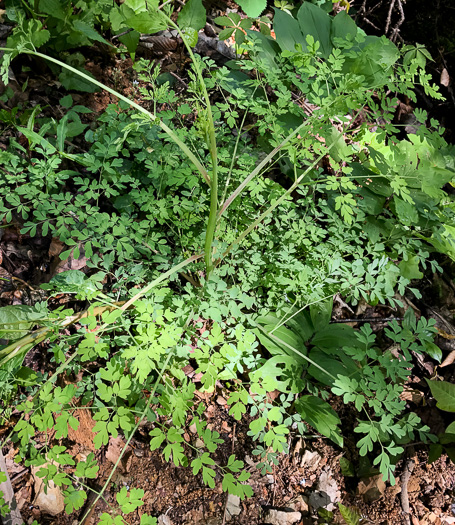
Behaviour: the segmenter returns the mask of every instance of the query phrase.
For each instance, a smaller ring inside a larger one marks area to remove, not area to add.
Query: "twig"
[[[5,501],[8,505],[10,510],[6,515],[1,518],[2,522],[6,525],[22,525],[24,522],[21,515],[20,511],[17,507],[17,503],[15,497],[11,481],[7,470],[5,458],[0,447],[0,469],[6,476],[6,481],[0,483],[0,489],[3,493],[3,497]]]
[[[391,18],[393,9],[395,5],[395,0],[391,0],[390,4],[387,18],[386,23],[386,25],[384,33],[387,35],[391,22]]]
[[[176,74],[174,72],[170,71],[169,73],[175,78],[187,89],[189,88],[188,84],[181,78]]]
[[[134,30],[130,28],[120,33],[113,36],[112,36],[111,40],[114,40],[131,32]]]
[[[408,489],[408,483],[415,466],[415,462],[411,459],[406,462],[404,469],[401,479],[402,488],[401,489],[401,501],[402,511],[404,518],[405,525],[411,525],[410,510],[409,504]]]
[[[391,35],[390,39],[394,42],[398,37],[399,39],[403,40],[401,36],[399,34],[399,29],[403,23],[405,19],[404,11],[403,9],[401,0],[396,0],[399,12],[400,12],[400,18],[399,20],[391,31]]]
[[[367,18],[365,17],[363,20],[370,25],[375,29],[379,31],[381,31],[380,28],[373,23]]]

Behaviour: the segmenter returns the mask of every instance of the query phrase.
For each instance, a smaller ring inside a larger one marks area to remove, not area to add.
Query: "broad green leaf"
[[[302,365],[308,362],[300,355],[281,343],[280,340],[290,346],[302,354],[306,355],[307,351],[305,344],[301,337],[284,326],[281,326],[274,331],[275,325],[269,325],[263,328],[266,330],[267,334],[260,330],[255,330],[255,332],[263,346],[273,355],[289,355],[298,363],[302,364]]]
[[[344,457],[340,457],[339,462],[340,466],[342,475],[346,477],[351,477],[355,476],[355,470],[353,465],[349,460]]]
[[[368,169],[360,163],[354,162],[349,165],[352,170],[352,175],[358,184],[367,188],[374,193],[387,198],[392,195],[393,191],[388,180],[384,177],[378,177],[374,171]],[[374,149],[370,147],[370,153],[374,153]]]
[[[395,195],[393,200],[393,204],[394,212],[404,225],[411,226],[418,222],[418,212],[416,208],[413,204],[407,202],[400,198]]]
[[[440,189],[454,178],[454,173],[449,170],[432,166],[429,162],[428,165],[424,165],[418,170],[422,191],[431,197],[438,199],[444,197],[445,193]]]
[[[363,44],[364,46],[360,55],[351,61],[347,60],[343,69],[344,71],[365,76],[365,86],[380,87],[388,81],[390,68],[394,65],[400,56],[398,49],[389,39],[372,36],[368,36]]]
[[[248,29],[246,30],[248,38],[251,40],[256,40],[259,42],[258,49],[258,57],[266,62],[269,67],[273,69],[277,69],[278,67],[275,61],[275,57],[279,56],[280,48],[276,41],[272,38],[264,35],[256,31]]]
[[[75,20],[73,23],[73,27],[78,31],[87,36],[90,40],[95,41],[101,42],[109,46],[114,47],[107,41],[91,26],[85,22],[81,20]]]
[[[33,386],[37,384],[38,377],[37,373],[28,367],[24,366],[17,372],[16,377],[16,382],[20,385],[30,387],[28,386]]]
[[[309,424],[313,427],[320,433],[335,442],[338,446],[343,446],[343,440],[338,425],[341,422],[338,416],[328,403],[317,397],[309,395],[300,397],[295,405],[297,411],[305,422]]]
[[[39,10],[41,13],[45,13],[59,19],[63,20],[66,17],[65,12],[63,9],[61,0],[39,0]]]
[[[252,18],[256,18],[260,16],[262,12],[266,9],[267,5],[267,0],[240,0],[237,2],[242,9],[247,15]]]
[[[68,90],[73,90],[90,93],[96,92],[97,88],[94,84],[65,69],[63,69],[58,78],[62,85]],[[94,78],[92,74],[86,70],[81,71],[90,77]]]
[[[191,27],[185,27],[182,32],[183,33],[183,37],[191,48],[193,48],[197,45],[198,39],[198,31],[195,29]]]
[[[455,412],[455,385],[449,382],[443,381],[430,380],[426,379],[427,382],[431,390],[433,396],[437,402],[437,407],[443,410],[450,412]]]
[[[331,33],[332,43],[334,38],[339,38],[346,39],[350,34],[352,38],[355,37],[357,33],[357,26],[352,18],[343,10],[338,13],[332,20],[331,27]]]
[[[26,305],[15,305],[13,306],[7,306],[0,308],[0,338],[11,340],[15,340],[25,336],[28,332],[40,319],[44,319],[47,317],[47,313],[37,311],[35,307]]]
[[[125,0],[125,5],[131,9],[136,13],[144,12],[147,11],[147,0]]]
[[[38,133],[30,129],[22,127],[17,127],[17,130],[21,132],[29,141],[31,145],[38,144],[47,149],[49,153],[55,153],[56,151],[54,146],[47,140]]]
[[[188,0],[185,4],[180,13],[178,17],[178,25],[182,28],[190,28],[196,31],[198,31],[204,28],[206,23],[206,11],[202,3],[202,0]],[[192,47],[194,47],[194,43]]]
[[[151,13],[145,12],[134,15],[126,19],[126,25],[131,28],[141,33],[148,34],[153,34],[163,30],[167,29],[167,23],[165,19],[160,15],[158,11]]]
[[[261,381],[264,388],[268,391],[272,391],[277,389],[283,392],[289,392],[296,393],[300,392],[303,386],[303,381],[301,380],[302,368],[293,357],[282,355],[272,357],[261,367],[251,373],[250,377],[253,382]]]
[[[128,51],[134,60],[134,55],[136,51],[139,41],[140,37],[140,33],[137,31],[133,30],[126,34],[119,37],[119,41],[125,45]]]
[[[307,309],[296,314],[294,311],[290,311],[286,318],[287,318],[286,325],[302,338],[303,341],[305,342],[309,341],[314,334],[315,330],[312,322],[310,313],[308,309]]]
[[[305,39],[307,35],[313,36],[315,41],[320,42],[320,50],[324,58],[328,58],[332,49],[332,45],[330,40],[331,28],[331,20],[329,15],[321,8],[309,2],[304,2],[298,12],[297,16],[302,33]]]
[[[331,148],[330,151],[330,155],[336,162],[340,162],[343,160],[349,160],[348,156],[349,157],[352,153],[351,148],[347,145],[343,134],[334,127],[332,127],[329,134],[325,137],[327,147]]]
[[[219,40],[223,41],[227,39],[232,35],[235,30],[235,28],[224,28],[219,34]]]
[[[357,377],[360,371],[360,370],[353,360],[345,356],[342,357],[343,362],[328,355],[324,352],[320,350],[312,350],[308,357],[326,371],[326,372],[311,364],[308,369],[308,373],[319,382],[328,386],[332,386],[334,381],[333,377],[337,377],[338,375],[352,377]]]
[[[319,332],[316,333],[312,340],[313,345],[325,350],[329,353],[335,353],[336,349],[341,348],[345,346],[358,347],[360,343],[355,335],[355,330],[350,326],[343,324],[338,324],[334,323],[328,325]]]
[[[411,280],[414,279],[423,279],[423,273],[419,269],[419,260],[417,256],[413,257],[409,257],[408,260],[399,262],[399,266],[401,275],[407,279]]]
[[[447,427],[445,432],[449,434],[455,434],[455,421],[454,421]]]
[[[371,216],[367,218],[367,222],[370,218],[371,219],[375,220],[375,217],[370,217],[373,216],[379,215],[382,213],[386,199],[384,197],[374,193],[366,187],[363,187],[356,191],[361,198],[357,200],[357,204],[359,208],[363,210]],[[384,231],[384,227],[379,230],[385,235],[387,232]],[[373,225],[373,222],[369,223]]]
[[[134,10],[129,7],[124,3],[119,6],[115,6],[110,10],[109,17],[109,21],[111,25],[112,31],[117,32],[126,27],[126,20],[130,17],[134,16],[135,14]]]
[[[428,464],[430,464],[440,458],[443,452],[443,448],[441,444],[437,443],[438,444],[430,444],[429,451],[428,460]]]
[[[61,106],[66,107],[64,108],[69,109],[73,104],[73,99],[71,95],[69,94],[61,98],[59,102]]]
[[[307,50],[307,44],[305,38],[302,34],[298,21],[290,15],[279,9],[274,9],[275,13],[273,21],[273,26],[275,33],[277,42],[281,48],[281,50],[294,51],[296,50],[296,44],[301,44],[303,52]]]
[[[310,305],[309,309],[312,323],[314,327],[316,332],[323,330],[329,327],[333,306],[333,298],[322,301],[318,302],[314,304]]]
[[[438,362],[441,362],[442,358],[442,350],[434,343],[430,341],[425,341],[424,340],[423,345],[425,349],[425,353],[431,357],[433,359]]]

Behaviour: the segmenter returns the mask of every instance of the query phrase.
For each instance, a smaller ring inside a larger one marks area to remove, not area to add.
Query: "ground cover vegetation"
[[[70,428],[78,428],[77,411],[90,409],[95,420],[94,441],[97,450],[122,433],[129,442],[143,420],[148,422],[151,450],[160,449],[166,461],[191,468],[211,488],[221,477],[223,489],[242,498],[252,495],[243,461],[231,454],[224,463],[219,460],[220,435],[209,428],[195,393],[225,389],[231,417],[247,420],[262,474],[270,473],[280,453],[288,451],[289,436],[318,432],[342,448],[344,435],[332,401],[338,398],[358,414],[357,449],[391,484],[405,445],[418,441],[431,445],[435,458],[450,441],[451,427],[441,442],[400,397],[416,356],[423,352],[439,363],[443,353],[434,343],[435,324],[408,311],[402,321],[391,321],[380,338],[367,323],[359,329],[331,322],[334,295],[353,305],[364,302],[403,307],[400,296],[420,293],[416,283],[426,272],[441,272],[441,257],[454,258],[454,204],[450,186],[455,174],[454,147],[446,144],[439,124],[417,108],[415,133],[406,135],[393,121],[400,95],[415,101],[414,87],[417,83],[428,97],[441,98],[424,67],[431,58],[422,45],[398,47],[389,40],[364,34],[344,10],[333,16],[309,1],[296,8],[283,2],[275,11],[270,32],[269,18],[256,19],[265,7],[260,1],[239,3],[251,18],[231,15],[217,19],[222,39],[235,35],[238,58],[221,67],[191,51],[207,18],[201,0],[190,0],[175,14],[170,2],[127,0],[123,2],[7,2],[6,17],[13,26],[2,59],[2,78],[7,85],[9,69],[23,54],[48,65],[67,91],[104,89],[119,97],[89,126],[84,118],[92,109],[76,104],[70,92],[61,97],[62,119],[44,117],[40,106],[0,111],[3,129],[19,131],[23,140],[10,139],[8,149],[0,151],[0,209],[5,224],[19,222],[24,235],[54,238],[67,245],[60,258],[87,256],[89,271],[68,270],[41,286],[50,294],[74,294],[73,308],[51,308],[46,300],[31,306],[8,306],[0,309],[0,380],[4,422],[13,416],[15,423],[7,437],[19,448],[18,461],[41,468],[38,475],[63,487],[67,514],[84,506],[88,483],[99,471],[93,455],[78,463],[63,444]],[[170,29],[179,32],[191,60],[185,97],[179,96],[156,66],[135,56],[140,36]],[[137,102],[99,82],[84,67],[83,47],[97,44],[135,59]],[[100,523],[120,523],[142,504],[142,488],[122,489],[117,496],[118,508],[102,515]],[[47,376],[23,365],[27,351],[45,340],[50,366]],[[444,410],[454,410],[452,385],[431,381],[432,391]],[[197,428],[198,445],[183,436],[188,424]],[[36,449],[36,433],[48,433],[47,445]],[[102,498],[114,470],[93,502]],[[141,523],[155,523],[155,518],[143,514]],[[74,145],[75,139],[85,142],[84,152]],[[197,380],[185,372],[189,365]]]

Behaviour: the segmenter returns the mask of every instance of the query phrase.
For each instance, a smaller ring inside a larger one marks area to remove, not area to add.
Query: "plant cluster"
[[[49,0],[7,6],[8,19],[17,23],[8,41],[1,68],[5,79],[14,56],[23,53],[49,61],[59,75],[71,75],[72,83],[61,82],[66,89],[82,89],[78,81],[106,89],[119,98],[89,128],[82,117],[91,110],[76,104],[68,93],[59,101],[65,116],[58,121],[43,116],[40,105],[26,112],[1,112],[0,120],[26,140],[11,139],[8,149],[0,152],[0,211],[7,223],[20,222],[23,235],[57,238],[68,247],[60,258],[87,256],[89,272],[70,271],[57,275],[44,287],[51,293],[73,294],[84,310],[49,309],[48,304],[0,308],[0,337],[7,341],[0,350],[1,401],[9,408],[17,398],[20,417],[11,435],[25,464],[42,467],[38,475],[63,487],[67,513],[80,509],[86,500],[87,481],[97,476],[98,467],[93,456],[77,463],[61,442],[78,424],[77,411],[90,409],[95,420],[94,445],[100,449],[121,432],[129,443],[142,420],[148,423],[151,450],[160,449],[166,461],[190,468],[211,488],[220,479],[223,489],[242,498],[252,494],[246,465],[233,455],[222,458],[220,434],[209,427],[195,390],[211,393],[225,388],[229,415],[237,421],[246,419],[262,473],[269,473],[287,447],[290,435],[306,435],[310,426],[342,448],[341,419],[330,403],[336,396],[358,413],[359,455],[369,457],[385,478],[394,482],[393,471],[405,445],[415,440],[431,442],[436,439],[400,398],[415,355],[423,352],[439,362],[442,354],[433,342],[434,323],[407,313],[403,323],[391,322],[384,335],[389,345],[379,344],[369,324],[358,329],[331,323],[333,294],[341,293],[347,302],[403,306],[396,292],[420,294],[413,284],[425,271],[441,271],[435,253],[454,257],[454,202],[447,190],[455,175],[453,148],[442,139],[443,130],[421,110],[414,111],[420,126],[414,135],[402,136],[392,119],[400,95],[415,99],[413,87],[418,81],[429,97],[440,97],[424,71],[428,54],[421,46],[400,49],[384,38],[366,36],[344,11],[333,17],[314,3],[304,2],[298,10],[279,4],[273,20],[274,37],[249,28],[232,14],[217,23],[229,26],[223,36],[238,35],[245,57],[222,68],[192,53],[199,29],[205,25],[205,11],[200,0],[188,0],[174,23],[168,2],[162,9],[154,1],[126,0],[120,5],[84,2],[84,6],[62,1],[54,11]],[[191,58],[187,91],[183,100],[150,64],[136,60],[141,105],[95,80],[68,56],[58,60],[54,54],[95,42],[112,47],[96,29],[127,33],[117,38],[133,56],[141,33],[153,33],[171,27],[179,32]],[[22,365],[27,350],[46,339],[51,371],[45,377]],[[124,489],[117,496],[120,512],[127,515],[143,504],[141,488]],[[55,434],[38,450],[35,445],[36,432]],[[61,374],[82,378],[63,387],[55,384]],[[104,513],[100,523],[123,523],[122,516]],[[197,428],[195,440],[184,438],[187,425]],[[197,382],[183,371],[188,364],[195,371]],[[95,499],[103,498],[113,473]],[[74,138],[84,144],[85,152],[74,148]],[[154,519],[144,515],[142,523],[154,523]],[[244,1],[246,12],[256,6]],[[36,49],[46,45],[47,56]]]

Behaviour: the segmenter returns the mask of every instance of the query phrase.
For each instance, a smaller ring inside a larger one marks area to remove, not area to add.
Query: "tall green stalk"
[[[213,242],[217,225],[218,205],[218,158],[215,128],[210,99],[199,64],[190,45],[178,26],[169,18],[165,14],[160,15],[167,19],[168,24],[176,30],[182,39],[190,57],[200,85],[206,106],[206,128],[207,144],[210,153],[212,166],[210,184],[210,207],[205,239],[204,255],[207,279],[214,270],[213,251]]]

